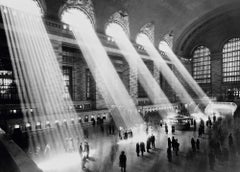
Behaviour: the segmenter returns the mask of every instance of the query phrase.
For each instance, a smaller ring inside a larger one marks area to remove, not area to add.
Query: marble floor
[[[88,140],[90,147],[90,155],[85,164],[86,169],[82,169],[82,165],[80,156],[77,151],[70,153],[63,153],[49,159],[46,159],[45,162],[37,162],[44,172],[79,172],[83,171],[94,172],[116,172],[120,171],[119,164],[119,156],[121,151],[125,151],[127,158],[127,172],[204,172],[213,171],[209,169],[208,154],[208,135],[206,134],[200,137],[200,151],[193,153],[191,149],[191,140],[192,136],[195,140],[198,136],[197,132],[191,131],[176,131],[174,135],[170,133],[166,134],[164,128],[158,127],[153,128],[152,132],[156,138],[156,148],[151,150],[150,153],[145,153],[143,157],[137,157],[135,150],[136,143],[136,139],[132,138],[127,140],[117,141],[117,145],[113,147],[115,142],[116,144],[117,136],[104,134],[100,132],[98,127],[89,131],[89,136]],[[216,160],[214,171],[221,172],[239,172],[240,170],[239,156],[233,156],[230,152],[230,157],[229,161],[224,162]],[[179,156],[173,154],[173,158],[172,162],[168,162],[167,155],[167,138],[173,136],[178,139],[180,146]],[[143,137],[144,143],[146,140]]]

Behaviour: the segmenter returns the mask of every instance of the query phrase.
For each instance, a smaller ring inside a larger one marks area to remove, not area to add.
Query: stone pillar
[[[153,68],[153,76],[157,83],[160,85],[160,74],[157,66],[155,62],[154,61]]]
[[[62,42],[55,40],[51,40],[52,45],[58,61],[60,66],[62,66],[63,59],[62,54]]]
[[[135,103],[136,105],[137,103],[137,96],[138,92],[137,81],[137,69],[136,65],[134,68],[132,64],[131,66],[133,67],[129,67],[130,66],[126,63],[125,63],[123,68],[122,69],[122,79],[125,86],[128,91],[129,94]]]
[[[211,76],[212,90],[212,94],[214,97],[218,97],[221,96],[222,92],[221,88],[222,82],[222,67],[221,54],[217,53],[212,53],[211,58]]]
[[[129,75],[129,93],[131,97],[135,103],[136,104],[137,104],[138,90],[138,77],[137,66],[132,66],[131,68],[130,66]]]

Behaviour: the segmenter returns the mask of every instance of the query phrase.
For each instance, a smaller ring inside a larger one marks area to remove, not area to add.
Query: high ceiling
[[[222,13],[226,13],[226,12],[233,8],[240,8],[239,0],[92,0],[94,5],[96,21],[97,28],[98,32],[104,32],[104,27],[108,20],[111,15],[115,12],[123,9],[127,11],[129,16],[130,23],[130,27],[131,39],[134,40],[141,27],[145,24],[154,21],[155,25],[155,38],[156,46],[164,35],[173,29],[175,37],[174,40],[177,44],[184,44],[186,39],[193,33],[197,33],[194,30],[196,26],[200,27],[204,23]],[[59,20],[58,14],[59,10],[67,0],[45,0],[46,8],[46,17],[56,20]],[[181,47],[183,45],[175,45],[176,50],[180,53],[185,49]],[[225,22],[227,22],[226,17],[231,18],[231,13],[225,15]],[[233,25],[238,26],[237,23]],[[80,1],[86,1],[84,0],[77,0]],[[236,22],[233,19],[232,22]],[[225,30],[221,30],[222,33]]]

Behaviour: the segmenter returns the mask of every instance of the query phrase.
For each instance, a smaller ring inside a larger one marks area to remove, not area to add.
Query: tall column
[[[212,95],[215,97],[217,97],[221,96],[222,92],[221,88],[222,82],[222,67],[221,54],[219,53],[212,53],[211,58],[211,75],[212,91]]]
[[[128,64],[125,64],[125,66],[122,73],[123,80],[127,90],[128,90],[129,94],[135,103],[136,104],[137,104],[138,90],[138,85],[136,84],[138,84],[137,80],[138,81],[137,73],[137,69],[136,65],[134,68],[133,64],[130,68]]]

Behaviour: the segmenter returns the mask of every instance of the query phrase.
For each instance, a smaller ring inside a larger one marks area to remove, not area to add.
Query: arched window
[[[193,53],[193,76],[195,80],[199,83],[210,83],[211,81],[211,62],[210,51],[207,47],[203,46],[200,46],[196,48]]]
[[[233,82],[240,81],[240,38],[234,38],[232,39],[231,39],[224,45],[223,50],[223,56],[222,60],[223,60],[222,66],[223,72],[223,82]]]

